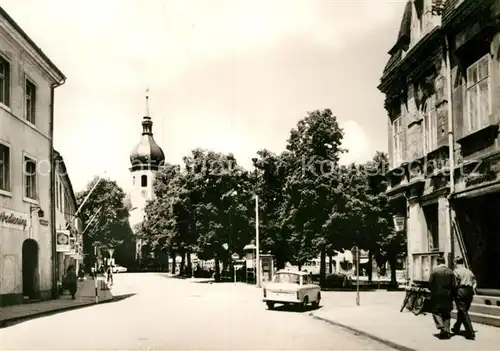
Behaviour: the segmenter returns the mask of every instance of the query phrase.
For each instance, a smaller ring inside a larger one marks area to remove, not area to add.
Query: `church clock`
[[[142,190],[141,192],[141,196],[144,198],[148,197],[147,196],[147,191],[146,190]]]

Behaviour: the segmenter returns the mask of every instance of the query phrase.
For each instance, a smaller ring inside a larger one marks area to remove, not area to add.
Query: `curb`
[[[51,310],[40,311],[26,315],[19,316],[0,320],[0,329],[8,327],[21,321],[26,321],[32,319],[38,318],[43,316],[47,316],[63,312],[65,312],[95,305],[107,303],[114,301],[114,296],[110,300],[101,301],[96,304],[95,302],[87,303],[76,305],[67,306],[60,308],[51,309]]]
[[[331,320],[323,317],[318,316],[311,312],[308,314],[314,318],[314,319],[322,321],[330,324],[347,330],[369,338],[397,350],[404,351],[418,351],[417,349],[411,348],[391,341],[377,336],[373,334],[364,331],[360,329],[356,328],[337,322]]]

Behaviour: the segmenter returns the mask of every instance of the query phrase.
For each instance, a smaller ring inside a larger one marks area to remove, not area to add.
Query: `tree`
[[[370,191],[369,202],[370,206],[368,211],[366,211],[370,226],[376,234],[371,241],[372,247],[376,254],[376,259],[379,266],[382,266],[387,261],[391,268],[391,285],[397,285],[396,273],[397,259],[406,256],[407,251],[406,240],[406,236],[404,232],[396,232],[393,228],[391,207],[386,192],[388,185],[386,176],[388,172],[389,162],[387,154],[381,152],[377,152],[368,166],[369,170],[368,175]]]
[[[284,188],[285,200],[281,213],[282,227],[288,234],[288,240],[294,261],[300,266],[319,253],[321,258],[320,275],[320,281],[324,280],[326,269],[326,255],[328,247],[328,238],[331,238],[331,228],[325,225],[331,216],[336,200],[332,195],[331,187],[339,182],[337,171],[340,155],[348,150],[342,148],[343,131],[340,127],[336,118],[330,109],[311,111],[306,118],[298,122],[296,129],[292,129],[287,145],[288,154],[284,158],[291,169],[287,176],[286,183]]]
[[[84,204],[80,213],[83,223],[89,224],[89,220],[94,217],[93,223],[91,223],[83,237],[84,250],[88,257],[86,263],[87,267],[91,266],[94,252],[93,246],[96,245],[102,250],[113,248],[122,255],[127,255],[123,249],[130,246],[134,239],[132,231],[128,222],[128,210],[124,202],[125,194],[115,181],[95,177],[88,185],[86,190],[81,192],[76,195],[78,205],[81,205],[90,192],[90,195]],[[98,181],[97,185],[91,194],[90,191]]]
[[[257,193],[260,197],[259,206],[259,223],[261,246],[263,250],[272,252],[277,262],[277,268],[280,269],[284,268],[285,264],[290,257],[289,239],[286,231],[282,230],[281,225],[280,218],[283,217],[280,212],[283,208],[283,204],[285,199],[283,190],[284,190],[287,176],[292,167],[286,164],[287,158],[287,154],[277,155],[265,149],[257,152],[258,157],[251,159],[256,170],[253,175],[253,182]]]

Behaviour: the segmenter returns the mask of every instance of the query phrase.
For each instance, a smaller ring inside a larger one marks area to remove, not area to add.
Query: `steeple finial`
[[[150,117],[149,112],[149,88],[147,88],[146,91],[146,115],[144,115]]]

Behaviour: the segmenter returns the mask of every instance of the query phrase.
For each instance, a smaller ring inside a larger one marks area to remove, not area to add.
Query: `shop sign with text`
[[[15,211],[9,209],[1,208],[0,206],[0,227],[20,230],[24,230],[27,228],[28,220],[28,215],[24,213]]]

